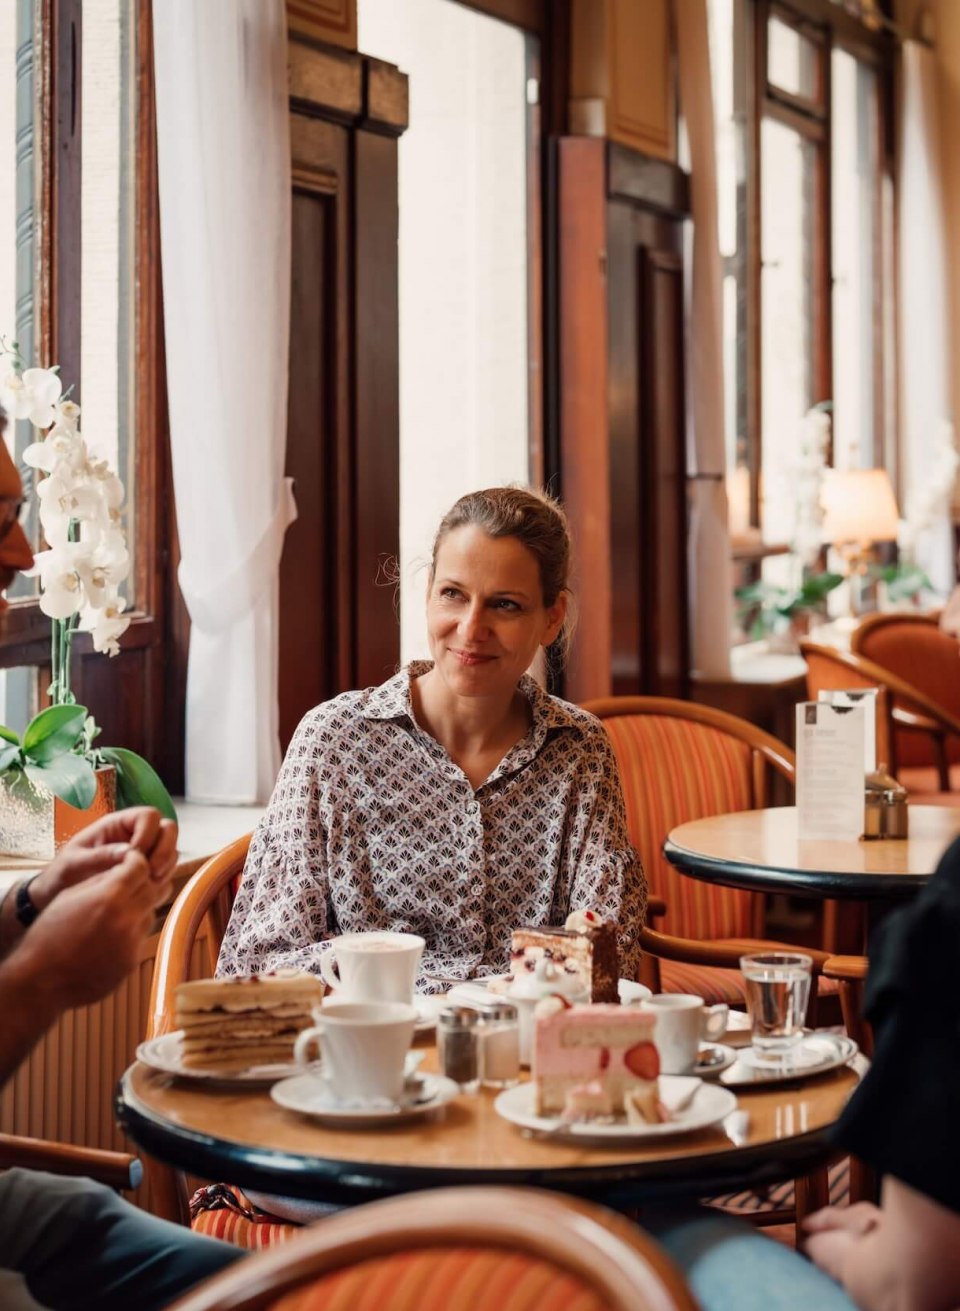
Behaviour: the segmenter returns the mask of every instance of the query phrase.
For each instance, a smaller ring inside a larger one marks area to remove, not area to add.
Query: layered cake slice
[[[254,1066],[292,1062],[294,1046],[298,1033],[314,1024],[323,998],[323,983],[310,973],[284,972],[271,975],[199,980],[177,986],[174,1024],[183,1031],[182,1056],[184,1067],[235,1073]]]
[[[532,1069],[537,1114],[577,1120],[592,1119],[610,1115],[662,1119],[658,1095],[659,1056],[652,1039],[655,1019],[632,1008],[606,1004],[570,1006],[557,996],[541,1001],[536,1008]]]
[[[539,960],[546,958],[565,973],[579,977],[592,1003],[618,1004],[619,965],[616,923],[605,921],[595,911],[574,911],[569,915],[563,928],[542,928],[522,927],[513,931],[511,938],[511,975],[515,978],[534,971]]]

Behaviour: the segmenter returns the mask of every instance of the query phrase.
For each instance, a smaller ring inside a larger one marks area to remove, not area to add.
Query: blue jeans
[[[15,1169],[0,1176],[0,1267],[22,1274],[32,1298],[51,1311],[130,1311],[159,1311],[195,1285],[245,1255],[240,1249],[151,1216],[93,1181]]]
[[[640,1225],[653,1235],[682,1270],[704,1311],[856,1311],[855,1305],[840,1286],[803,1257],[744,1222],[730,1217],[700,1212],[658,1217],[644,1215]]]

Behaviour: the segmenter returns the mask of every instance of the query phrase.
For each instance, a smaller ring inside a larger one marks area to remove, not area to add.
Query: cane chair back
[[[328,1218],[272,1251],[254,1256],[208,1281],[175,1305],[170,1311],[327,1311],[333,1308],[375,1307],[383,1311],[537,1311],[547,1305],[555,1311],[695,1311],[696,1303],[679,1271],[652,1239],[631,1222],[598,1205],[532,1189],[473,1186],[417,1193],[367,1204]]]

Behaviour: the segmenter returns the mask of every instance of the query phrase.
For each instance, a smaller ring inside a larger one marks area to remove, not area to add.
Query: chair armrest
[[[842,981],[855,983],[865,981],[867,974],[868,962],[866,958],[861,956],[830,956],[824,964],[822,971],[824,976]]]
[[[644,926],[640,932],[639,939],[642,950],[661,959],[675,960],[692,964],[739,970],[741,955],[764,950],[771,950],[795,953],[799,952],[812,958],[814,975],[819,974],[830,956],[827,952],[769,940],[729,940],[722,942],[707,942],[674,936]]]
[[[0,1168],[20,1168],[40,1170],[71,1176],[87,1176],[113,1189],[135,1189],[143,1179],[143,1167],[138,1158],[124,1153],[73,1145],[14,1135],[0,1134]]]
[[[648,921],[664,917],[667,912],[667,905],[664,899],[658,896],[652,894],[648,896],[646,906],[646,916]]]

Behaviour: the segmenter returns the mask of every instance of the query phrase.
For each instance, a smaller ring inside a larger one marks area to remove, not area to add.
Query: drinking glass
[[[740,964],[746,984],[746,998],[752,1026],[752,1043],[758,1058],[775,1061],[784,1059],[789,1052],[802,1038],[811,983],[812,957],[801,953],[771,951],[742,956]]]

